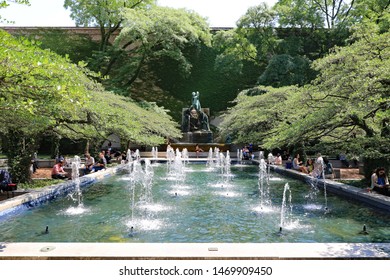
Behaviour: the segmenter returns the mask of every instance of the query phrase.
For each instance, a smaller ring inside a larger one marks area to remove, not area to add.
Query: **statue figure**
[[[210,131],[209,125],[208,116],[202,111],[199,99],[199,92],[193,92],[192,95],[192,104],[188,109],[184,111],[183,116],[183,123],[182,130],[183,132],[206,131]]]

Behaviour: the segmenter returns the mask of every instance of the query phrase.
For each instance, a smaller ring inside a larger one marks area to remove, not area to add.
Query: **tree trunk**
[[[26,136],[21,133],[10,131],[4,136],[4,151],[2,151],[6,154],[8,161],[8,165],[11,176],[14,183],[23,183],[31,181],[31,167],[33,154],[37,150],[39,141],[37,136]]]

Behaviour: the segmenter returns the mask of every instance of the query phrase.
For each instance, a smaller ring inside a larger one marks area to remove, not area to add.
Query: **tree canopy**
[[[380,33],[371,29],[365,31],[360,29],[354,38],[355,42],[349,46],[335,48],[333,52],[324,58],[316,60],[313,67],[320,75],[310,84],[300,88],[282,87],[277,89],[259,88],[244,92],[236,99],[237,104],[230,109],[222,125],[225,134],[237,135],[236,140],[260,143],[268,149],[307,144],[320,144],[325,148],[337,150],[342,149],[352,151],[366,157],[390,156],[389,146],[390,100],[389,90],[390,82],[388,74],[390,69],[390,32]],[[261,94],[254,96],[247,96],[249,92],[256,92]]]
[[[180,133],[175,124],[165,111],[152,106],[142,108],[127,98],[120,97],[105,91],[103,87],[89,78],[96,75],[85,68],[83,64],[77,65],[70,63],[69,59],[43,49],[23,37],[16,38],[1,30],[0,31],[0,108],[2,113],[0,117],[3,128],[0,133],[6,143],[4,152],[8,155],[11,168],[27,167],[37,144],[37,139],[45,133],[50,133],[75,139],[91,139],[102,141],[111,133],[115,133],[122,137],[135,143],[152,145],[164,142],[166,137],[179,137]],[[27,174],[26,170],[14,170],[16,175]]]

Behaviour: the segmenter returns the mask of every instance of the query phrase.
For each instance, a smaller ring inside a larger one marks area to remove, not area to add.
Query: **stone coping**
[[[343,183],[328,179],[313,179],[313,177],[307,174],[297,171],[291,169],[287,169],[282,166],[272,165],[270,167],[274,172],[303,181],[308,183],[312,182],[322,189],[326,186],[326,191],[332,193],[351,199],[361,202],[373,207],[390,212],[390,197],[385,196],[374,192],[369,192],[365,189],[363,189],[348,185]],[[258,164],[259,162],[255,160]]]
[[[20,258],[29,259],[60,259],[73,258],[86,259],[90,258],[107,259],[213,259],[269,259],[273,260],[284,259],[390,259],[390,243],[229,243],[111,243],[29,243],[0,243],[0,259],[16,259]]]

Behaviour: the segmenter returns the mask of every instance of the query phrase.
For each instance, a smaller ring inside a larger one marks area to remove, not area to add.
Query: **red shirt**
[[[57,175],[58,174],[63,173],[65,172],[62,166],[61,167],[61,163],[58,163],[53,166],[51,174],[53,175]]]

